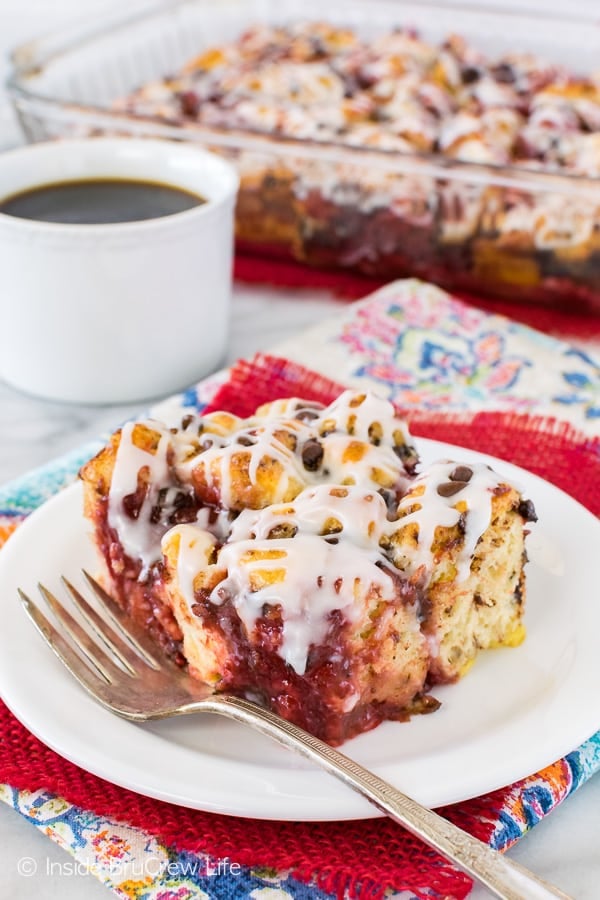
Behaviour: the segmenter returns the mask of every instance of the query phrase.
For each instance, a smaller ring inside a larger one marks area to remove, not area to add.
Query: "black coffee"
[[[0,201],[0,213],[31,220],[71,224],[108,224],[139,221],[163,217],[187,210],[206,202],[202,196],[166,184],[133,180],[108,178],[104,179],[76,180],[46,184],[19,193]]]

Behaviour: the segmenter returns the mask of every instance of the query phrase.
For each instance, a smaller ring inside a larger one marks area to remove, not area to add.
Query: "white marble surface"
[[[60,454],[120,422],[138,407],[81,407],[49,403],[19,394],[0,381],[0,483]],[[561,887],[578,900],[595,900],[599,896],[600,872],[600,779],[596,778],[579,791],[511,851],[513,857]],[[52,898],[78,900],[85,890],[86,897],[110,897],[109,891],[87,875],[61,873],[61,863],[67,862],[67,856],[10,809],[0,803],[0,897],[28,900]],[[303,295],[260,288],[237,287],[235,295],[231,338],[228,361],[268,348],[336,311],[339,303],[324,293]],[[30,878],[19,875],[17,865],[21,857],[30,857],[37,865],[37,873]],[[475,900],[488,896],[483,890],[471,894]]]

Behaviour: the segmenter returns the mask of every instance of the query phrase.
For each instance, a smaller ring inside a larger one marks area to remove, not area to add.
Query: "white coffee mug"
[[[13,386],[35,395],[63,401],[100,404],[129,402],[157,397],[185,387],[216,368],[223,359],[227,343],[231,284],[234,204],[239,182],[236,171],[227,162],[190,144],[130,138],[97,138],[40,143],[0,154],[0,199],[49,183],[102,178],[130,179],[157,182],[200,195],[207,201],[182,212],[143,221],[96,225],[77,225],[35,221],[0,213],[0,376]]]

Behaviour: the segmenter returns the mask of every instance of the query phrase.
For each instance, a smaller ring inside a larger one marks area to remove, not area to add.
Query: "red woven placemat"
[[[58,756],[36,739],[0,703],[0,781],[24,790],[45,788],[86,809],[138,827],[178,849],[202,852],[251,866],[266,866],[291,871],[299,880],[314,881],[321,887],[342,896],[380,897],[385,890],[408,891],[426,900],[432,896],[461,900],[468,894],[472,882],[423,844],[387,819],[334,823],[303,823],[248,820],[194,811],[146,798],[101,780]],[[495,454],[550,479],[596,513],[600,513],[600,440],[588,440],[568,427],[546,420],[496,413],[482,413],[470,418],[410,417],[413,433]],[[291,395],[329,402],[339,391],[338,385],[289,361],[260,355],[253,362],[240,362],[213,401],[212,408],[226,408],[240,415],[250,414],[260,402]],[[518,785],[442,810],[447,817],[482,840],[488,840],[496,825],[498,813],[510,796],[518,796]],[[546,770],[548,780],[553,778],[554,766]]]
[[[311,268],[293,260],[272,258],[238,251],[235,258],[234,271],[235,278],[239,281],[251,284],[265,284],[286,288],[314,288],[326,289],[342,300],[361,299],[387,282],[345,270],[327,270]],[[459,291],[452,294],[460,299],[487,312],[500,314],[549,334],[567,339],[600,340],[600,317],[514,302],[470,295]]]

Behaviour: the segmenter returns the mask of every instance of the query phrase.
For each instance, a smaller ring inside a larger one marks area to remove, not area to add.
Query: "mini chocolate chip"
[[[299,421],[311,421],[319,417],[319,411],[312,409],[301,409],[295,414],[294,418]]]
[[[317,585],[320,589],[323,586],[324,580],[322,575],[319,575],[317,578]]]
[[[335,545],[339,543],[339,539],[334,537],[327,537],[329,538],[325,538],[325,540],[328,544]]]
[[[457,481],[446,482],[438,485],[437,492],[441,497],[448,498],[458,493],[466,487],[467,482]]]
[[[459,482],[463,482],[467,483],[471,480],[473,473],[472,469],[466,466],[457,466],[448,476],[451,481]]]
[[[252,438],[246,435],[240,435],[237,439],[237,443],[243,446],[253,446],[255,442]]]
[[[406,445],[403,444],[399,445],[394,445],[393,450],[397,457],[403,460],[407,457],[409,449]]]
[[[184,115],[192,117],[196,117],[200,107],[200,101],[198,95],[193,91],[189,90],[180,93],[178,98],[181,110]]]
[[[161,488],[158,494],[157,503],[152,507],[150,515],[150,522],[153,524],[157,524],[160,522],[162,513],[168,494],[168,488]]]
[[[214,442],[211,438],[207,438],[201,442],[200,446],[202,450],[207,450],[211,448],[213,446]]]
[[[368,437],[370,442],[375,446],[380,446],[383,435],[383,429],[380,423],[374,422],[369,425],[368,432]]]
[[[206,97],[207,101],[211,103],[218,103],[222,101],[225,97],[223,91],[215,87],[209,91]]]
[[[517,604],[521,605],[523,601],[523,594],[522,585],[520,581],[516,587],[514,591],[514,599]]]
[[[220,512],[213,507],[205,507],[208,511],[208,524],[213,525],[218,521]],[[232,515],[230,510],[229,520],[232,521]]]
[[[314,58],[323,58],[328,56],[327,46],[321,38],[317,36],[312,36],[309,40],[312,53]]]
[[[392,121],[392,117],[386,112],[378,107],[372,110],[369,117],[371,121],[383,123]]]
[[[382,489],[380,493],[384,500],[387,508],[387,512],[391,515],[395,514],[397,510],[398,502],[397,496],[395,492],[391,490],[387,489]]]
[[[197,521],[198,513],[197,509],[193,507],[185,507],[175,510],[169,517],[169,525],[188,524],[192,524]]]
[[[415,449],[410,446],[405,444],[395,445],[393,449],[395,454],[402,460],[405,469],[408,474],[413,474],[419,461],[419,459]]]
[[[462,80],[464,84],[471,84],[479,80],[481,76],[481,71],[477,67],[473,66],[465,66],[462,70],[461,74]]]
[[[516,75],[512,66],[509,63],[503,62],[495,66],[492,70],[492,74],[496,81],[501,83],[510,84],[515,81]]]
[[[377,80],[377,76],[373,73],[363,70],[359,70],[356,74],[355,78],[359,87],[364,90],[371,88],[375,84]]]
[[[358,94],[359,86],[357,79],[352,75],[343,75],[344,97],[347,99],[352,98],[357,92]]]
[[[323,459],[324,453],[322,445],[315,439],[308,439],[304,445],[302,451],[302,461],[305,468],[309,471],[316,471],[319,467]]]
[[[183,430],[187,429],[189,425],[193,422],[195,417],[190,414],[186,414],[182,419],[181,423],[181,427]]]
[[[170,525],[185,524],[189,524],[194,523],[197,519],[198,511],[196,502],[193,496],[180,491],[176,496],[173,502],[173,510],[169,516],[168,521]]]
[[[271,528],[267,536],[268,540],[277,539],[290,539],[294,537],[298,531],[297,526],[291,523],[280,523]]]
[[[538,521],[538,519],[533,502],[530,500],[521,500],[518,506],[518,512],[525,521],[532,522]]]
[[[341,590],[343,583],[343,578],[340,577],[335,580],[334,585],[334,589],[336,594],[339,594]]]

